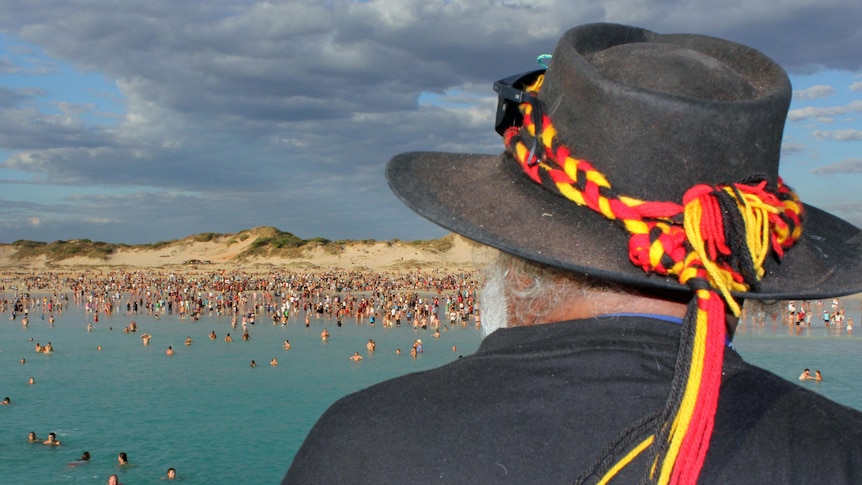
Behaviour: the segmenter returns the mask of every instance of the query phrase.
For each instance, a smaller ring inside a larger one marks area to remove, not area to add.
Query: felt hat
[[[791,95],[790,82],[784,70],[764,54],[745,46],[713,37],[686,34],[660,35],[643,29],[615,24],[590,24],[571,29],[563,35],[555,49],[538,98],[542,111],[553,121],[559,141],[597,168],[620,194],[642,200],[680,202],[683,194],[696,184],[726,184],[761,176],[773,190],[777,183],[782,133]],[[576,204],[530,179],[512,156],[433,152],[413,152],[396,155],[386,167],[387,180],[395,194],[415,212],[451,231],[522,258],[630,286],[674,292],[691,292],[674,277],[645,272],[629,260],[629,233],[603,215]],[[782,258],[769,256],[758,288],[733,294],[738,297],[760,299],[820,298],[862,292],[862,230],[811,205],[805,205],[801,236]]]

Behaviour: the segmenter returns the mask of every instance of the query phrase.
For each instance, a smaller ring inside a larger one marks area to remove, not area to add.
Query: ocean
[[[340,328],[333,319],[311,318],[308,329],[302,319],[292,318],[288,326],[274,325],[265,317],[250,327],[250,340],[241,341],[242,328],[232,329],[229,316],[204,315],[197,321],[170,316],[118,315],[101,319],[91,332],[86,329],[93,316],[72,304],[51,326],[32,310],[28,327],[6,315],[0,323],[0,398],[10,396],[12,405],[0,406],[0,483],[21,484],[70,483],[104,484],[113,472],[127,485],[160,483],[169,467],[175,467],[183,483],[232,484],[278,484],[307,432],[323,411],[339,397],[391,377],[440,366],[475,351],[482,337],[474,325],[455,326],[435,338],[431,329],[388,328],[346,318]],[[822,370],[823,382],[806,381],[799,384],[847,405],[862,410],[862,399],[855,370],[862,365],[862,341],[858,336],[834,335],[826,328],[809,328],[799,333],[780,324],[769,323],[763,326],[743,325],[735,340],[736,349],[747,359],[794,382],[804,367]],[[63,445],[47,446],[26,441],[31,430],[41,439],[54,431]],[[414,340],[423,339],[424,352],[414,359],[409,354]],[[54,345],[53,355],[33,352],[35,343]],[[90,462],[81,466],[69,465],[87,450],[92,456]],[[117,466],[117,453],[127,452],[131,466]],[[139,325],[136,333],[122,332],[132,319]],[[149,346],[142,345],[141,334],[153,334]],[[357,363],[348,358],[356,351],[365,358]],[[376,342],[375,352],[365,350],[369,338]],[[325,327],[331,335],[328,341],[321,341],[320,334]],[[169,345],[177,352],[172,357],[164,354]],[[222,340],[228,332],[235,338],[231,343]],[[283,350],[284,339],[290,340],[291,350]],[[217,340],[207,338],[211,331],[217,334]],[[182,344],[190,336],[193,345]],[[279,365],[269,365],[274,356]]]

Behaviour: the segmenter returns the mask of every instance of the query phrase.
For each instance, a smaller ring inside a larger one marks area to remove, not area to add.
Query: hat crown
[[[572,29],[563,35],[555,50],[550,68],[546,72],[540,98],[558,133],[558,139],[572,150],[573,156],[588,160],[607,177],[618,193],[647,200],[680,200],[687,189],[699,183],[722,184],[762,175],[774,186],[777,179],[782,134],[791,95],[790,83],[784,70],[769,58],[753,49],[728,41],[700,35],[660,35],[640,28],[611,24],[591,24]]]

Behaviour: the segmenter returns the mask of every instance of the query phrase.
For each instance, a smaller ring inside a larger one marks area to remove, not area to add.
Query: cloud
[[[862,91],[862,81],[857,81],[852,83],[849,87],[849,90],[859,92],[857,91]]]
[[[805,151],[806,147],[803,143],[796,142],[792,142],[784,141],[781,146],[781,153],[784,155],[796,154],[801,153]]]
[[[815,85],[803,90],[794,90],[792,96],[794,100],[809,100],[827,97],[833,95],[836,91],[832,86],[826,85]]]
[[[835,116],[848,114],[862,112],[862,100],[855,100],[844,106],[822,107],[808,107],[790,110],[787,117],[791,121],[801,121],[807,119],[821,119],[830,120]]]
[[[812,136],[819,140],[851,141],[855,141],[862,140],[862,130],[850,129],[842,129],[844,130],[824,131],[816,130],[812,132]]]
[[[812,173],[817,174],[829,175],[838,174],[855,174],[862,173],[862,159],[853,158],[818,168],[812,170]]]
[[[810,72],[819,69],[862,69],[859,2],[854,0],[745,1],[731,8],[711,0],[647,2],[636,0],[564,2],[560,0],[411,0],[250,2],[243,0],[192,2],[91,0],[87,2],[9,0],[0,3],[0,31],[19,45],[0,55],[0,73],[43,77],[20,86],[0,84],[0,168],[26,174],[33,187],[60,187],[77,194],[113,189],[112,195],[75,196],[60,202],[0,209],[3,220],[16,222],[3,233],[55,239],[64,231],[84,238],[131,242],[176,238],[192,232],[232,232],[255,225],[275,225],[306,237],[414,239],[442,235],[442,231],[416,217],[391,195],[383,176],[383,165],[395,154],[411,150],[441,150],[486,153],[502,152],[502,141],[492,130],[495,98],[490,83],[504,76],[534,68],[536,55],[552,52],[559,36],[571,26],[602,20],[640,25],[659,32],[700,32],[752,45],[783,64],[790,72]],[[79,92],[46,80],[68,65],[71,70],[102,76],[118,95],[119,114],[108,115]],[[803,108],[792,112],[791,120],[830,118],[862,110],[853,104],[840,108]],[[797,99],[815,99],[831,94],[822,84],[796,93]],[[41,218],[40,233],[26,224],[27,217]],[[803,147],[785,143],[786,154]]]

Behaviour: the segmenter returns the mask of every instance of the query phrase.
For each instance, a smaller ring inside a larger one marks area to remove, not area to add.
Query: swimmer
[[[192,345],[192,340],[189,335],[187,338],[184,343],[184,345],[188,346]]]
[[[224,339],[225,342],[232,342],[232,338],[229,332]]]
[[[53,347],[50,341],[42,348],[42,352],[48,354],[53,353]]]
[[[25,364],[26,362],[25,358],[21,358],[19,361],[20,364]]]
[[[122,466],[127,465],[129,464],[127,454],[124,452],[120,452],[118,455],[118,465]]]
[[[52,433],[49,433],[47,439],[43,441],[42,445],[48,445],[57,446],[61,444],[61,442],[60,441],[56,439],[56,435],[54,432],[50,432]]]
[[[807,367],[798,378],[800,380],[807,380],[812,379],[814,378],[810,375],[810,371]]]
[[[123,485],[119,482],[119,478],[116,474],[112,474],[109,478],[107,483],[109,484],[107,485]]]
[[[329,332],[324,328],[320,335],[321,340],[324,341],[328,340],[329,336]]]
[[[374,339],[369,339],[368,343],[366,345],[367,350],[370,352],[372,352],[376,350],[376,343],[372,340]]]
[[[31,385],[35,384],[35,381],[34,377],[30,377],[28,383]]]
[[[209,336],[210,340],[216,340],[217,338],[217,336],[215,332],[213,331],[212,330]]]
[[[273,357],[270,363],[272,366],[276,366],[278,365],[278,361],[277,358]]]
[[[94,328],[93,324],[88,322],[87,329],[88,332],[93,330]]]
[[[150,340],[151,338],[151,334],[147,333],[145,333],[141,336],[142,340],[142,344],[145,346],[149,345]]]
[[[43,351],[43,348],[41,344],[37,342],[35,345],[35,352],[40,353]]]
[[[98,345],[97,347],[97,351],[101,351],[102,349],[101,345]]]
[[[256,362],[254,361],[256,360],[251,360],[250,364],[248,365],[253,368],[257,366]]]
[[[11,404],[11,400],[10,397],[5,397],[1,403],[0,401],[0,405],[7,405]]]
[[[165,479],[172,480],[176,478],[176,472],[175,468],[172,467],[167,470]]]
[[[175,354],[175,352],[172,348],[170,345],[166,351],[166,355],[171,356]]]
[[[396,355],[400,355],[401,354],[401,350],[402,349],[398,348],[396,350]]]
[[[35,432],[31,431],[28,435],[28,442],[32,443],[37,442],[41,441],[40,440],[37,436]]]
[[[70,462],[67,466],[71,467],[78,466],[88,463],[91,457],[89,452],[88,451],[84,451],[79,459],[74,461]]]
[[[820,371],[816,369],[815,373],[815,377],[812,378],[817,381],[822,381],[822,375]]]
[[[359,356],[359,352],[357,350],[350,358],[351,360],[356,361],[360,361],[364,358],[360,355]]]
[[[289,340],[285,340],[283,347],[286,350],[290,350],[291,346]]]

